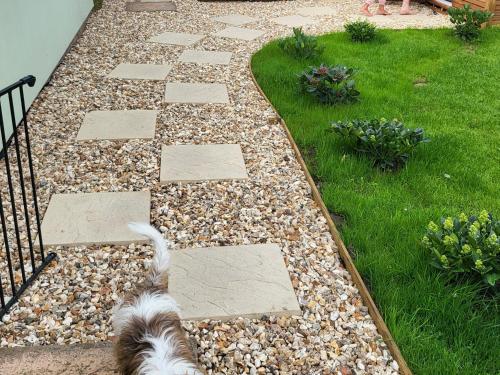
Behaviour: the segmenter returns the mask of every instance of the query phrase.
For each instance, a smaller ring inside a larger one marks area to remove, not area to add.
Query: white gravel
[[[293,14],[296,7],[330,5],[338,9],[338,15],[319,18],[321,23],[303,28],[308,32],[321,33],[340,29],[346,21],[358,18],[359,3],[343,1],[243,2],[204,3],[193,0],[177,1],[178,13],[125,13],[123,0],[105,0],[104,8],[91,16],[85,31],[63,60],[49,83],[32,106],[29,117],[32,131],[32,144],[39,184],[40,204],[43,212],[53,193],[148,190],[152,192],[152,220],[178,248],[249,244],[270,242],[280,244],[303,314],[300,318],[239,319],[231,322],[188,322],[184,325],[199,348],[199,359],[209,374],[391,374],[397,372],[397,366],[379,335],[348,273],[342,265],[324,218],[312,200],[309,187],[282,128],[276,124],[275,114],[253,85],[248,69],[249,58],[264,42],[289,32],[289,28],[272,23],[271,18]],[[143,277],[145,264],[152,255],[150,246],[116,246],[56,248],[60,260],[44,272],[0,324],[0,346],[18,346],[96,342],[106,340],[111,335],[110,310],[118,296],[135,285]],[[250,178],[243,181],[159,185],[159,161],[161,144],[239,143],[242,148]],[[230,66],[182,64],[176,60],[185,47],[145,43],[152,36],[167,31],[209,34],[224,29],[226,25],[212,21],[210,17],[240,12],[259,20],[244,27],[266,31],[265,37],[249,42],[207,37],[193,48],[234,52]],[[163,103],[165,83],[161,82],[112,80],[104,77],[121,62],[137,63],[175,64],[167,80],[174,82],[214,82],[228,84],[231,105],[168,105]],[[160,109],[155,140],[103,141],[76,143],[75,138],[85,114],[91,110]],[[391,27],[433,27],[447,25],[446,18],[420,6],[419,16],[392,20]],[[388,7],[397,12],[398,3]]]

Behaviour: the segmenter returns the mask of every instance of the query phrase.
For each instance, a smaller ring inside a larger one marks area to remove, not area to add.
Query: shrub
[[[317,38],[313,36],[305,35],[301,28],[293,28],[293,36],[279,40],[278,44],[281,49],[288,54],[296,58],[301,59],[306,59],[313,58],[317,57],[322,54],[324,50],[324,46],[318,45]]]
[[[355,89],[355,83],[352,78],[354,74],[354,70],[341,65],[333,66],[322,65],[318,67],[311,67],[299,75],[299,84],[302,90],[315,98],[322,103],[327,104],[349,103],[357,101],[360,93]]]
[[[356,42],[366,42],[374,39],[376,34],[376,26],[367,21],[355,21],[346,24],[345,27],[346,32],[350,35],[351,39]]]
[[[493,15],[492,12],[480,10],[472,10],[470,5],[466,4],[463,8],[449,8],[448,12],[450,17],[450,21],[455,25],[455,34],[461,39],[467,42],[471,42],[477,40],[480,34],[480,29],[482,24],[489,21]]]
[[[345,122],[340,121],[332,124],[332,130],[347,140],[356,151],[366,154],[374,159],[374,164],[384,170],[394,170],[405,164],[411,153],[419,143],[429,142],[429,139],[425,138],[423,128],[411,129],[405,128],[403,124],[396,119],[389,121],[382,119],[378,120],[356,120]]]
[[[482,211],[478,217],[474,216],[467,217],[463,212],[458,218],[441,218],[440,225],[431,221],[428,226],[427,233],[422,240],[423,246],[429,250],[433,259],[431,264],[439,269],[456,274],[469,274],[480,276],[489,286],[495,286],[500,279],[500,221],[496,220],[488,211]]]

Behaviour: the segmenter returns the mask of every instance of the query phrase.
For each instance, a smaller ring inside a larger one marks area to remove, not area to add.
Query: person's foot
[[[377,15],[391,15],[390,11],[389,13],[383,6],[383,8],[379,8],[377,12]]]
[[[401,8],[400,13],[400,15],[412,15],[416,14],[416,11],[415,11],[410,8]]]
[[[370,17],[374,15],[369,11],[368,6],[364,5],[366,6],[364,6],[360,9],[360,13],[364,15]]]

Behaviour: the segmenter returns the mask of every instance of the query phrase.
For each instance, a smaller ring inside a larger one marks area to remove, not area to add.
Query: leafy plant
[[[410,155],[417,145],[421,143],[429,142],[429,138],[425,138],[423,129],[420,128],[414,129],[405,128],[403,124],[396,119],[390,121],[383,119],[365,120],[341,121],[332,123],[332,128],[333,132],[338,134],[348,141],[355,150],[368,155],[374,159],[374,164],[384,170],[395,170],[406,163]]]
[[[481,25],[489,21],[493,15],[491,12],[482,10],[473,10],[467,3],[463,8],[455,8],[453,7],[449,8],[448,13],[450,17],[450,21],[455,25],[455,34],[461,39],[467,42],[471,42],[477,40],[480,34]]]
[[[103,2],[105,0],[93,0],[94,4],[94,10],[98,10],[102,8]]]
[[[318,67],[310,67],[299,75],[299,84],[303,92],[305,92],[314,97],[322,103],[329,104],[350,103],[358,100],[359,94],[355,87],[355,81],[353,80],[354,70],[341,65],[333,66],[322,65]]]
[[[367,21],[355,21],[348,23],[344,26],[347,33],[350,34],[351,39],[356,42],[366,42],[374,39],[376,35],[376,26]]]
[[[306,35],[302,30],[302,28],[293,28],[293,36],[286,38],[280,39],[278,43],[279,46],[283,51],[292,56],[299,59],[308,59],[317,57],[322,54],[324,50],[324,46],[318,45],[317,38],[313,36]]]
[[[433,257],[431,264],[439,269],[449,272],[459,274],[466,273],[480,276],[490,286],[496,286],[500,279],[500,222],[493,217],[491,213],[484,210],[477,216],[468,216],[463,213],[457,218],[448,217],[442,218],[439,225],[431,221],[428,226],[427,233],[422,240],[423,246],[428,249]]]

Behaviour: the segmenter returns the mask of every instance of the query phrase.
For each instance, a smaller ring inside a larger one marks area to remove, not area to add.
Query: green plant
[[[103,2],[105,0],[93,0],[94,4],[94,10],[98,10],[102,8]]]
[[[329,104],[350,103],[358,100],[359,94],[355,87],[355,81],[353,80],[354,70],[341,65],[333,66],[322,65],[318,67],[311,67],[299,75],[299,84],[303,92],[305,92],[314,97],[322,103]]]
[[[332,128],[333,132],[338,134],[348,141],[355,150],[368,155],[374,159],[374,164],[385,170],[394,170],[405,164],[413,150],[421,143],[429,142],[429,139],[425,138],[423,129],[420,128],[414,129],[405,128],[403,124],[396,119],[390,121],[383,119],[365,120],[341,121],[332,123]]]
[[[479,275],[490,286],[495,286],[500,279],[500,222],[493,217],[491,213],[484,210],[477,216],[468,216],[463,213],[457,218],[448,217],[442,218],[439,225],[431,221],[428,226],[427,233],[422,239],[422,243],[433,257],[431,264],[436,268],[453,273],[461,274],[463,273]]]
[[[356,42],[366,42],[374,39],[376,34],[376,26],[367,21],[355,21],[348,23],[344,26],[347,33],[350,34],[351,39]]]
[[[302,28],[293,28],[293,36],[286,38],[280,39],[278,43],[279,46],[283,51],[292,56],[299,59],[308,59],[317,57],[322,54],[324,50],[324,46],[318,45],[316,37],[307,35],[302,31]]]
[[[474,10],[467,3],[463,8],[455,8],[453,7],[449,8],[448,13],[450,17],[450,21],[455,25],[455,34],[461,39],[467,42],[471,42],[477,40],[480,34],[481,25],[490,20],[493,15],[490,11]]]

